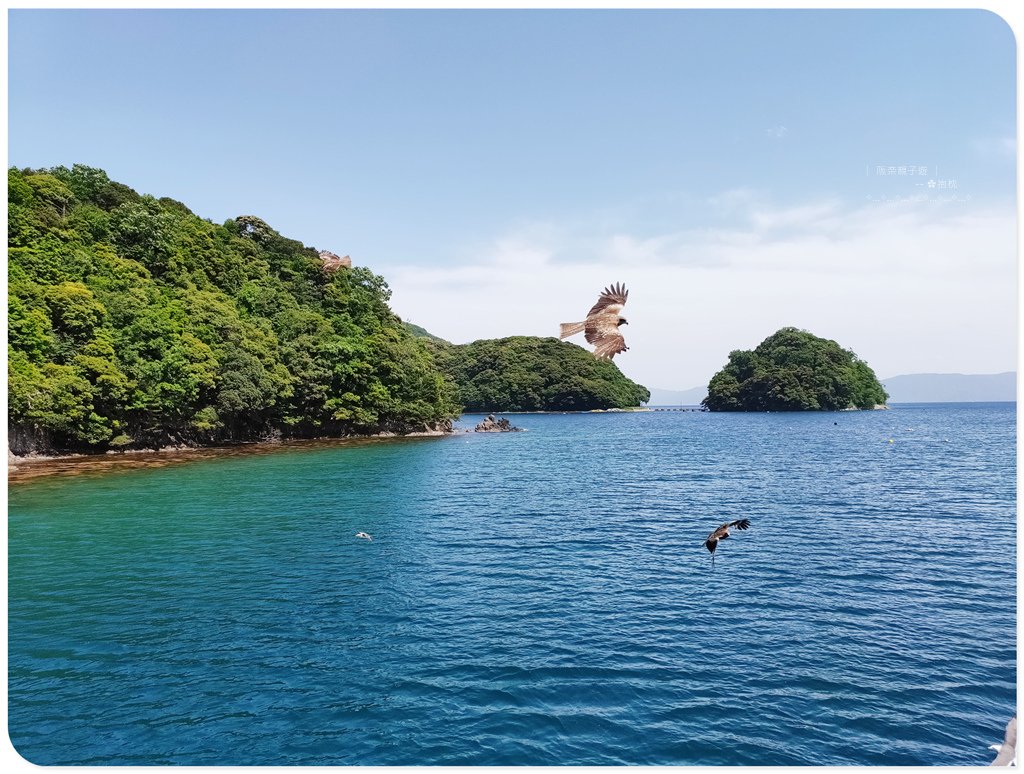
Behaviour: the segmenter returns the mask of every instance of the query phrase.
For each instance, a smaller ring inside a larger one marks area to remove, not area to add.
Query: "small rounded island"
[[[701,404],[710,411],[803,411],[865,409],[883,407],[888,396],[872,369],[851,351],[843,348],[835,341],[822,338],[795,327],[785,327],[765,339],[753,350],[736,350],[730,353],[728,362],[710,381],[707,396]]]

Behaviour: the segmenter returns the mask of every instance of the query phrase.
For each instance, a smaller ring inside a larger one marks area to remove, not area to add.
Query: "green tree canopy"
[[[282,236],[261,219],[245,215],[220,225],[201,219],[175,199],[142,196],[96,169],[78,165],[45,170],[9,169],[8,357],[9,433],[13,450],[82,450],[253,440],[273,435],[311,436],[418,430],[456,415],[456,388],[424,341],[413,336],[388,306],[390,291],[382,278],[362,267],[324,273],[317,250]]]
[[[517,336],[507,338],[477,341],[463,345],[451,345],[438,339],[432,342],[441,365],[458,384],[460,400],[467,411],[534,411],[585,410],[635,407],[650,399],[649,390],[625,377],[614,363],[608,360],[599,360],[582,347],[553,338]]]
[[[739,350],[731,352],[726,366],[712,377],[703,405],[711,411],[776,411],[837,410],[849,408],[869,409],[886,401],[887,395],[870,367],[850,350],[843,349],[837,342],[815,336],[809,332],[792,327],[785,327],[765,339],[753,351]]]

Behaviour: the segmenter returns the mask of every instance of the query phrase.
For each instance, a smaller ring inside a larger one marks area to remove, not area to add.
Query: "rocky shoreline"
[[[437,422],[420,425],[421,430],[410,426],[379,425],[374,432],[338,432],[319,435],[299,433],[286,434],[276,431],[248,437],[208,441],[173,436],[118,448],[77,451],[56,449],[49,438],[43,435],[9,427],[8,432],[8,464],[56,460],[161,453],[176,453],[216,448],[220,449],[294,443],[304,441],[330,441],[371,438],[424,437],[447,435],[453,432],[453,419],[446,419]]]
[[[416,431],[403,434],[388,431],[372,434],[314,438],[277,438],[258,441],[203,446],[169,445],[163,447],[60,454],[56,453],[49,454],[37,453],[18,455],[8,450],[8,483],[49,475],[82,473],[92,471],[157,467],[195,460],[217,457],[272,453],[281,450],[360,445],[391,440],[432,438],[454,435],[452,428]]]
[[[390,440],[436,438],[455,435],[465,432],[523,432],[524,428],[513,426],[507,418],[498,419],[491,413],[473,429],[455,430],[450,422],[443,423],[440,427],[403,433],[387,431],[368,434],[311,438],[284,438],[278,437],[229,444],[203,445],[171,444],[162,447],[67,453],[58,452],[17,454],[8,448],[8,479],[10,483],[51,475],[160,467],[189,461],[219,457],[270,453],[283,450],[358,445]]]

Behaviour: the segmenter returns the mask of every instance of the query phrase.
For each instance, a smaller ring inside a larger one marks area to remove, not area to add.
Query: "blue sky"
[[[601,286],[616,281],[631,283],[631,351],[617,360],[624,372],[651,386],[683,389],[705,381],[733,348],[753,346],[782,323],[807,328],[857,350],[883,377],[911,371],[1000,371],[1016,367],[1015,43],[1006,22],[986,11],[120,11],[12,11],[9,17],[9,164],[34,167],[87,163],[144,193],[175,197],[217,223],[240,214],[257,214],[287,236],[344,254],[384,275],[393,286],[395,311],[454,341],[521,333],[545,335],[589,308]],[[925,174],[879,174],[879,167],[922,170]],[[868,293],[859,310],[849,294]],[[888,311],[870,311],[872,297]]]

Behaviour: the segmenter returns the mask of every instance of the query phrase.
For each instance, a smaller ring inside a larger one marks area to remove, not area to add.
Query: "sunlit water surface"
[[[275,453],[220,456],[161,467],[39,478],[9,487],[9,733],[21,755],[41,764],[985,764],[1015,706],[1015,406],[1011,404],[895,406],[891,411],[797,414],[660,413],[510,416],[529,432],[288,448]],[[749,517],[753,527],[722,544],[713,571],[702,541],[721,521]]]

